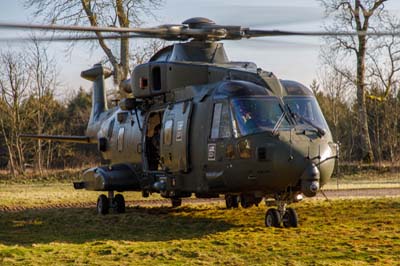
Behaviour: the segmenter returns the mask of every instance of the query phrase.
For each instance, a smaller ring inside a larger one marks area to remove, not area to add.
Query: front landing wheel
[[[273,208],[269,209],[268,210],[265,217],[265,223],[266,227],[280,227],[281,219],[280,220],[280,215],[277,209]]]
[[[298,227],[298,216],[296,212],[293,208],[287,208],[287,209],[283,216],[283,223],[284,227],[288,228],[289,227]]]
[[[109,213],[109,201],[106,195],[103,194],[99,196],[97,202],[97,210],[98,214],[104,215]]]

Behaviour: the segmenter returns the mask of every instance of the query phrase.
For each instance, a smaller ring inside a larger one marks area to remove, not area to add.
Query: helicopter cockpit
[[[289,122],[277,98],[272,96],[268,96],[266,97],[238,98],[234,98],[231,100],[232,112],[234,117],[233,121],[234,127],[234,133],[235,137],[244,136],[274,130],[277,125],[280,128],[284,128],[289,126]]]
[[[226,115],[230,111],[234,138],[244,137],[244,136],[266,132],[273,132],[276,130],[290,130],[293,126],[305,129],[311,128],[312,130],[316,130],[323,135],[330,130],[329,129],[321,110],[313,93],[309,88],[295,81],[281,80],[283,87],[286,92],[282,98],[275,96],[268,87],[263,87],[249,82],[241,81],[231,81],[223,84],[217,90],[214,96],[216,100],[223,98],[229,102],[224,108],[224,110],[216,110],[220,113],[225,110]],[[228,105],[230,109],[228,112]]]

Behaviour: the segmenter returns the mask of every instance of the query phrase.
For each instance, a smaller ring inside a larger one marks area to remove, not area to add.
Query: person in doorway
[[[157,154],[159,155],[160,153],[160,137],[161,125],[159,124],[157,125],[156,125],[154,129],[154,133],[152,139],[152,144],[155,149]]]
[[[149,169],[152,170],[157,170],[158,168],[160,156],[160,137],[161,125],[159,124],[157,125],[156,125],[153,131],[153,135],[151,138],[151,143],[150,141],[151,149],[149,161]]]

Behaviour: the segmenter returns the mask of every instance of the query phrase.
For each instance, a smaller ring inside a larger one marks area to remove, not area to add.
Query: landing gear
[[[97,210],[98,214],[104,215],[109,213],[109,201],[106,195],[103,194],[99,196],[97,202]]]
[[[225,196],[226,207],[227,209],[238,208],[239,206],[239,200],[237,195],[233,195],[227,194]]]
[[[277,209],[273,208],[269,209],[268,210],[265,217],[265,223],[266,227],[279,227],[281,223],[281,219],[280,214]]]
[[[282,224],[285,228],[294,227],[298,227],[298,216],[296,212],[293,208],[286,208],[286,207],[288,203],[289,202],[281,200],[277,199],[276,202],[278,206],[278,209],[272,208],[268,209],[268,210],[265,217],[265,223],[266,227],[281,227]]]
[[[120,213],[124,213],[125,211],[125,202],[124,198],[122,194],[117,194],[114,198],[114,192],[109,190],[108,194],[108,198],[106,195],[102,194],[98,197],[97,204],[97,210],[98,214],[104,215],[109,213],[110,208],[114,209],[115,212]]]
[[[293,208],[288,208],[284,214],[282,220],[284,227],[288,228],[289,227],[297,227],[298,225],[298,216],[296,212]]]
[[[171,200],[172,207],[175,208],[181,206],[182,202],[182,199],[180,198],[172,197]]]
[[[249,208],[253,206],[254,205],[254,201],[253,200],[254,196],[249,196],[242,194],[240,197],[240,203],[243,208]]]

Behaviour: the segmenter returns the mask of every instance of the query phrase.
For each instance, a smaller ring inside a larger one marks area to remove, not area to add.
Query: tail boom
[[[90,144],[95,143],[87,136],[70,136],[50,135],[44,135],[26,134],[22,134],[18,137],[25,139],[29,139],[46,140],[51,141],[66,142],[73,143]]]

